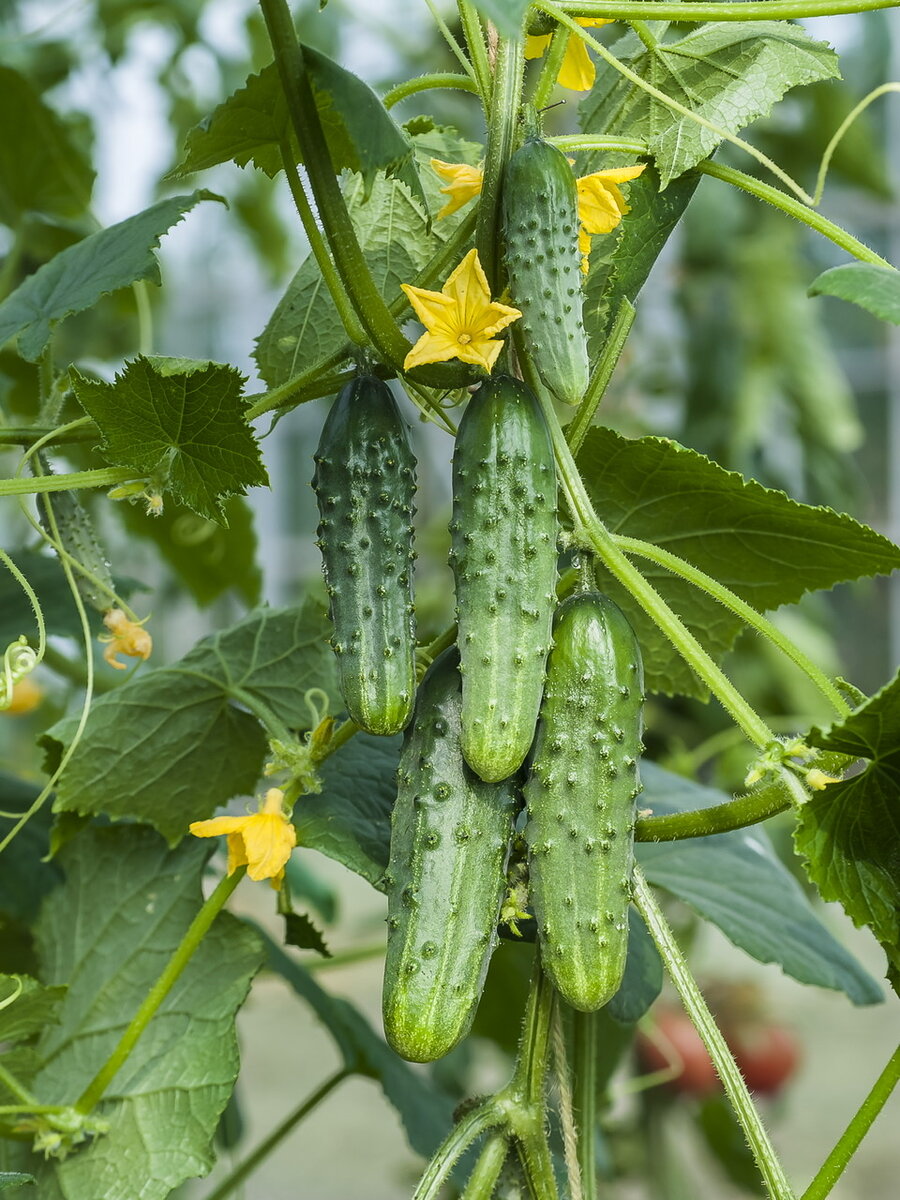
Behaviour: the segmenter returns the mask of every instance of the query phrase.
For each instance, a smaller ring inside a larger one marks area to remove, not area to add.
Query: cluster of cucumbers
[[[452,566],[456,585],[457,644],[436,657],[416,688],[412,558],[415,464],[390,387],[373,375],[361,374],[340,393],[321,431],[314,481],[321,516],[319,532],[343,697],[351,720],[376,735],[404,732],[387,874],[388,938],[383,1007],[386,1036],[398,1053],[413,1061],[433,1061],[450,1051],[469,1028],[495,946],[511,842],[521,820],[528,849],[528,894],[544,968],[561,995],[578,1010],[595,1011],[617,992],[624,972],[643,695],[640,649],[625,617],[610,599],[589,587],[557,603],[558,532],[556,471],[549,429],[534,392],[512,376],[498,373],[479,384],[460,422],[453,458]],[[586,385],[574,179],[564,155],[534,138],[512,156],[505,186],[506,261],[513,301],[523,310],[524,341],[543,381],[561,400],[576,401]]]

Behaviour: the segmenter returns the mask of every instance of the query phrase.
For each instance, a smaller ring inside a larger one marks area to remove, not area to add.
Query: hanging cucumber
[[[384,381],[362,374],[342,389],[325,420],[315,458],[314,484],[320,513],[318,532],[334,630],[332,645],[338,659],[341,690],[351,719],[370,733],[388,735],[403,730],[411,715],[415,684],[415,642],[412,588],[412,523],[416,465],[394,397]]]
[[[603,594],[592,592],[575,595],[560,605],[554,627],[554,645],[548,661],[546,685],[525,794],[527,817],[525,834],[529,849],[529,894],[536,921],[544,968],[561,995],[576,1009],[591,1012],[609,1001],[620,986],[626,959],[635,802],[640,790],[637,762],[641,749],[643,680],[640,652],[634,633],[620,609]]]
[[[586,338],[582,321],[581,253],[578,244],[579,223],[576,182],[563,152],[537,137],[528,138],[512,156],[506,168],[503,193],[506,260],[512,303],[522,311],[521,329],[530,358],[547,386],[562,403],[579,404],[588,384],[589,370]]]
[[[523,383],[501,374],[486,381],[473,396],[460,423],[453,458],[453,503],[451,563],[456,581],[458,634],[463,682],[462,745],[466,762],[483,779],[494,782],[513,774],[523,762],[532,741],[541,698],[546,659],[550,647],[557,567],[557,480],[549,431],[535,396]]]
[[[399,790],[393,813],[389,869],[385,877],[388,900],[388,942],[383,995],[384,1026],[389,1043],[405,1058],[423,1063],[445,1055],[467,1033],[482,989],[491,953],[497,941],[496,928],[505,886],[504,870],[516,807],[512,783],[485,784],[464,763],[460,747],[460,683],[457,648],[451,647],[436,659],[419,685],[413,721],[405,734],[398,772]]]

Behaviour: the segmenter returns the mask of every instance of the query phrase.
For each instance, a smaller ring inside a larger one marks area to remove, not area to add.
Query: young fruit
[[[640,791],[637,762],[641,747],[643,684],[641,657],[634,633],[620,609],[603,594],[592,592],[575,595],[560,605],[553,631],[554,640],[525,793],[528,821],[524,832],[529,848],[529,894],[535,916],[544,967],[560,994],[576,1009],[591,1012],[606,1003],[620,987],[626,961],[635,800]]]
[[[496,928],[505,886],[504,870],[516,807],[512,783],[485,784],[464,764],[460,747],[460,681],[456,648],[451,648],[436,659],[420,683],[413,721],[405,735],[398,772],[399,788],[393,813],[390,860],[385,880],[388,899],[388,941],[383,994],[383,1016],[387,1040],[402,1057],[419,1062],[433,1061],[447,1053],[468,1031],[482,989],[490,957],[497,940]]]
[[[320,512],[318,532],[334,630],[332,645],[338,658],[341,690],[351,719],[370,733],[386,735],[398,732],[406,726],[412,710],[415,682],[415,641],[412,590],[412,527],[415,462],[397,406],[389,387],[376,377],[362,374],[342,389],[325,420],[316,454],[313,483]]]
[[[546,385],[562,403],[578,404],[588,386],[589,370],[586,338],[582,322],[581,255],[578,244],[579,225],[576,184],[569,163],[561,151],[538,137],[529,138],[512,156],[507,166],[503,192],[506,259],[512,302],[522,313],[521,328],[529,355]]]
[[[467,764],[485,781],[500,781],[518,770],[530,747],[540,704],[546,659],[550,647],[557,567],[556,472],[548,427],[533,393],[519,381],[500,375],[485,381],[470,401],[460,424],[453,459],[453,503],[451,564],[455,574],[461,672],[463,680],[462,747]]]

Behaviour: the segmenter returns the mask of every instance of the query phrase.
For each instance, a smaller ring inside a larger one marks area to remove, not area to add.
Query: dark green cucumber
[[[415,687],[415,639],[412,588],[412,523],[416,465],[394,397],[386,384],[373,376],[360,375],[341,390],[326,419],[315,458],[314,484],[320,513],[318,532],[334,630],[332,645],[338,658],[341,690],[351,719],[370,733],[388,735],[405,728],[411,714]]]
[[[512,156],[506,168],[503,191],[506,260],[512,303],[523,312],[520,328],[530,357],[546,385],[561,402],[579,404],[590,378],[587,345],[582,319],[581,253],[578,246],[579,225],[576,183],[569,162],[560,150],[538,138],[529,138]]]
[[[598,592],[576,594],[560,606],[554,628],[554,646],[548,661],[546,685],[525,794],[528,821],[524,830],[529,849],[529,898],[535,915],[544,968],[561,995],[576,1009],[591,1012],[606,1003],[619,989],[626,962],[635,801],[640,791],[637,761],[641,750],[643,675],[639,648],[632,629],[617,605]]]
[[[383,997],[384,1026],[388,1041],[401,1056],[416,1062],[432,1061],[446,1054],[467,1032],[480,996],[491,953],[497,941],[496,927],[505,887],[504,870],[516,807],[512,783],[485,784],[465,765],[460,748],[461,693],[457,651],[454,646],[435,659],[419,686],[413,721],[405,734],[398,772],[398,796],[393,810],[390,861],[385,881],[388,898],[388,940]]]
[[[458,633],[463,681],[462,745],[467,764],[486,781],[498,781],[514,773],[523,762],[532,741],[541,698],[546,658],[550,648],[557,568],[557,481],[549,429],[534,395],[523,383],[502,374],[484,382],[470,401],[460,424],[453,459],[453,505],[451,562],[456,582]]]

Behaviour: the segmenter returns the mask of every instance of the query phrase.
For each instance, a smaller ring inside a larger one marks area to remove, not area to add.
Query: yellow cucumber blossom
[[[570,90],[587,91],[593,86],[596,73],[595,66],[588,53],[586,45],[580,38],[570,37],[557,78],[558,84]],[[553,35],[531,35],[526,38],[525,57],[529,59],[541,57],[548,48]],[[594,18],[578,18],[576,23],[583,27],[596,27],[612,23],[610,19]]]
[[[103,657],[108,664],[117,669],[126,669],[128,665],[118,660],[117,655],[121,654],[146,660],[150,657],[152,650],[152,637],[142,626],[148,618],[140,622],[129,619],[123,610],[118,608],[111,608],[103,615],[103,623],[111,633],[99,636],[98,640],[107,644]]]
[[[577,179],[578,211],[580,224],[579,235],[579,248],[582,254],[582,271],[587,274],[592,235],[609,233],[617,227],[625,214],[630,211],[618,185],[638,177],[645,169],[646,163],[632,166],[602,170]]]
[[[444,362],[455,358],[491,371],[502,348],[502,342],[493,337],[523,314],[517,309],[492,301],[486,276],[479,260],[477,250],[473,248],[448,277],[440,293],[405,284],[400,285],[426,330],[404,360],[404,369],[409,370],[422,364]]]
[[[284,809],[284,794],[281,789],[271,788],[267,792],[258,812],[243,816],[224,816],[189,824],[190,833],[200,838],[227,835],[228,855],[227,871],[229,875],[246,864],[250,879],[257,881],[269,879],[273,888],[279,890],[284,876],[284,868],[296,843],[296,831]]]
[[[0,706],[0,711],[10,715],[23,715],[34,711],[41,703],[43,696],[42,690],[34,680],[27,676],[20,679],[14,683],[8,703]]]
[[[483,171],[480,167],[471,166],[467,164],[454,164],[431,158],[430,165],[441,178],[447,181],[448,186],[440,188],[441,193],[449,197],[448,202],[437,215],[437,219],[441,219],[457,211],[474,198],[479,195],[482,189]]]

